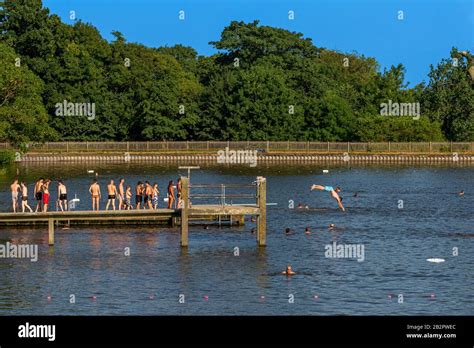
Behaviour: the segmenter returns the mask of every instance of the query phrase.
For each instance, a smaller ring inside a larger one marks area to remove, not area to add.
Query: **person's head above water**
[[[288,265],[285,270],[286,271],[282,272],[284,274],[289,275],[293,275],[296,273],[292,270],[292,266],[290,265]]]
[[[287,227],[285,230],[286,235],[287,234],[291,233],[291,229]]]
[[[331,229],[335,227],[335,224],[331,223],[329,226],[330,229],[331,227]]]

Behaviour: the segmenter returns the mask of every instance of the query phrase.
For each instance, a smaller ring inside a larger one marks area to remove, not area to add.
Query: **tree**
[[[48,116],[44,107],[41,95],[44,85],[40,78],[39,78],[18,60],[18,56],[13,49],[0,42],[0,137],[1,141],[7,141],[17,145],[22,145],[34,141],[39,142],[54,139],[55,133],[48,125]]]

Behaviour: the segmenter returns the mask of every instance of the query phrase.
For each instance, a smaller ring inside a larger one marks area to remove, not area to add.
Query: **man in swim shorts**
[[[59,180],[58,183],[58,201],[61,211],[68,210],[67,190],[67,189],[63,181],[64,180]]]
[[[345,209],[342,203],[342,199],[340,198],[338,193],[341,192],[341,188],[340,187],[336,187],[335,190],[332,186],[312,185],[311,187],[311,191],[313,190],[317,190],[326,191],[330,193],[331,197],[335,199],[336,200],[338,205],[342,211],[345,211]]]
[[[92,199],[92,210],[97,210],[97,212],[100,208],[99,206],[101,195],[100,187],[97,181],[97,179],[94,179],[89,189]]]
[[[11,192],[12,202],[13,212],[16,212],[18,203],[18,199],[20,188],[20,186],[17,179],[16,178],[12,184],[11,183],[10,189],[11,187]]]
[[[119,210],[123,209],[122,208],[126,209],[125,198],[125,190],[124,186],[125,182],[124,178],[121,178],[119,184],[118,192],[119,204]]]
[[[107,184],[108,198],[106,206],[106,210],[108,210],[110,204],[112,204],[113,211],[114,210],[116,210],[115,203],[116,198],[117,194],[117,189],[114,183],[114,180],[111,179],[108,185]]]
[[[35,200],[37,201],[36,212],[41,211],[42,211],[42,200],[43,198],[42,189],[44,178],[40,178],[35,184],[34,191]]]

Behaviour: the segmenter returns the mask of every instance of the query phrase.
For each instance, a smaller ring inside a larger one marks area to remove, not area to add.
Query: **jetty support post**
[[[257,218],[257,242],[258,246],[266,246],[266,178],[262,177],[257,177],[257,205],[259,209],[259,214]]]
[[[181,247],[188,247],[188,220],[189,198],[189,177],[181,177],[181,196],[182,200],[181,205]]]
[[[53,246],[54,244],[54,230],[55,228],[54,223],[54,219],[50,218],[49,220],[48,218],[48,242],[50,246]]]

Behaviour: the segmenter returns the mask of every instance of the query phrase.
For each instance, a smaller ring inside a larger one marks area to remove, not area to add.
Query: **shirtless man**
[[[126,207],[125,202],[125,191],[124,186],[125,182],[124,178],[121,178],[119,182],[118,194],[119,200],[119,210]]]
[[[100,187],[97,181],[97,179],[94,179],[89,189],[90,194],[91,192],[92,200],[92,210],[97,210],[97,212],[100,208],[99,206],[101,195]]]
[[[25,181],[22,181],[21,184],[22,201],[21,204],[22,212],[25,212],[25,208],[27,208],[30,212],[34,212],[33,211],[30,206],[29,206],[27,201],[28,199],[28,189]]]
[[[114,183],[114,180],[110,180],[109,184],[107,186],[108,198],[106,206],[106,210],[110,209],[109,208],[109,205],[112,204],[113,211],[114,210],[116,210],[115,203],[116,198],[118,193],[117,190],[117,189]]]
[[[145,204],[147,205],[149,209],[153,209],[152,203],[153,195],[153,188],[149,182],[150,181],[146,181],[145,184],[145,192],[144,207],[145,209]]]
[[[169,181],[168,190],[168,209],[172,209],[173,208],[173,204],[175,200],[175,195],[174,190],[173,181]]]
[[[47,212],[48,211],[49,199],[50,195],[49,191],[49,187],[51,180],[49,179],[45,179],[42,186],[43,208],[43,212]]]
[[[63,181],[59,179],[58,184],[58,201],[61,211],[68,210],[67,190],[67,189]],[[64,203],[64,208],[63,206]]]
[[[342,211],[345,211],[345,209],[342,203],[342,199],[339,197],[338,193],[341,192],[341,188],[340,187],[336,187],[335,190],[332,186],[312,185],[311,187],[311,191],[314,190],[320,190],[330,192],[331,197],[335,199],[336,200],[338,205]]]
[[[142,202],[142,197],[144,193],[143,189],[143,185],[141,181],[139,181],[136,186],[136,198],[135,202],[136,204],[136,208],[137,210],[140,209],[140,206]]]
[[[13,212],[16,212],[18,203],[18,195],[20,190],[20,186],[17,179],[15,179],[13,183],[12,183],[10,187],[11,189],[12,204],[13,208]]]
[[[35,199],[37,202],[36,210],[35,211],[37,212],[42,210],[42,198],[43,200],[42,192],[42,188],[44,180],[45,179],[41,178],[35,183],[34,193]]]

